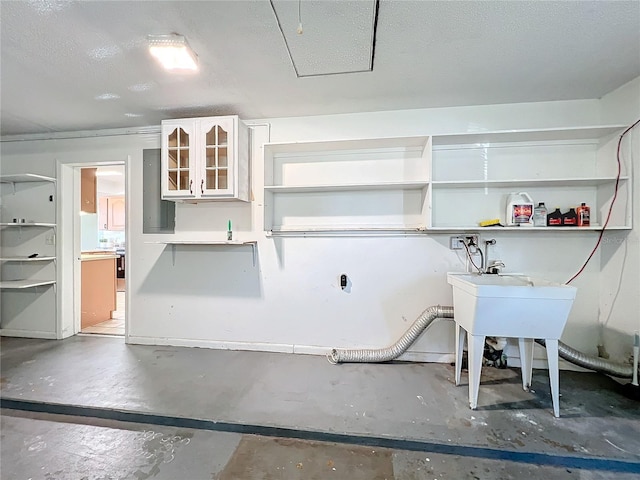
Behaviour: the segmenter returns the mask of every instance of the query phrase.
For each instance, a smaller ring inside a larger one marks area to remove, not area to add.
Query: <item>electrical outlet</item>
[[[453,250],[463,250],[464,248],[464,238],[459,236],[452,236],[454,237],[450,237],[450,249]]]
[[[472,253],[476,253],[478,246],[478,235],[472,234],[466,234],[462,235],[450,237],[450,250],[463,250],[465,249],[464,245],[467,244],[468,246],[471,242],[470,251]]]

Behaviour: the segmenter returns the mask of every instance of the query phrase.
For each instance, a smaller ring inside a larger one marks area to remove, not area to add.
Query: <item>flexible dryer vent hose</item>
[[[424,311],[414,322],[405,334],[395,343],[387,348],[375,349],[334,349],[327,355],[328,361],[334,364],[341,363],[366,363],[385,362],[395,359],[405,352],[409,347],[420,335],[424,330],[430,326],[435,319],[440,318],[453,318],[453,307],[449,306],[431,306]]]
[[[404,335],[394,344],[386,348],[376,349],[334,349],[326,356],[331,364],[345,363],[374,363],[391,361],[403,354],[432,323],[435,319],[442,318],[452,319],[454,315],[453,306],[437,306],[428,307],[418,318]],[[618,378],[633,378],[633,366],[629,364],[619,363],[585,354],[559,341],[558,348],[559,356],[569,362],[581,367]],[[545,347],[544,339],[535,341]]]
[[[581,367],[618,378],[632,378],[633,374],[633,366],[629,364],[620,363],[585,354],[561,342],[558,342],[558,353],[560,357],[569,362]],[[544,340],[538,339],[535,342],[546,347]]]

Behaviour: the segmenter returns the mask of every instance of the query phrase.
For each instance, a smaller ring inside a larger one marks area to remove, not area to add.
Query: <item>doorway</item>
[[[126,238],[125,229],[126,225],[125,168],[124,162],[105,165],[89,165],[80,167],[80,288],[80,333],[125,336],[126,311],[125,305],[126,291]]]

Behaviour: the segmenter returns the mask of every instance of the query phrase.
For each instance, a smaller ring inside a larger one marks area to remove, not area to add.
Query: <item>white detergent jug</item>
[[[506,207],[506,226],[533,226],[533,218],[534,204],[532,198],[525,192],[520,192],[518,193],[510,193],[507,198]]]

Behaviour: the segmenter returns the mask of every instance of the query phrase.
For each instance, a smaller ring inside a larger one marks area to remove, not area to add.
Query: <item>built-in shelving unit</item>
[[[618,136],[626,126],[621,125],[513,131],[481,132],[436,136],[432,138],[433,149],[431,170],[430,213],[429,232],[450,232],[476,230],[524,231],[519,227],[479,227],[479,222],[498,217],[506,224],[506,197],[513,192],[527,192],[536,204],[543,201],[550,212],[558,206],[563,212],[584,202],[591,207],[591,226],[586,228],[564,227],[538,227],[526,230],[535,232],[598,231],[602,229],[617,185],[617,197],[607,229],[616,230],[630,229],[632,220],[631,201],[631,179],[624,164],[618,179],[616,152]]]
[[[29,336],[47,338],[56,338],[57,301],[56,296],[56,209],[55,205],[56,189],[56,178],[37,174],[24,173],[0,176],[0,190],[2,201],[2,208],[0,222],[0,234],[2,238],[2,246],[0,291],[2,291],[0,335]],[[38,256],[32,257],[35,252]]]
[[[617,172],[616,142],[625,125],[605,125],[580,127],[493,131],[415,137],[265,144],[264,227],[268,236],[288,235],[297,236],[399,234],[403,235],[476,230],[524,231],[518,227],[478,227],[481,221],[498,217],[506,224],[506,198],[510,193],[525,191],[537,202],[544,202],[550,212],[558,206],[563,212],[584,202],[591,207],[591,226],[586,228],[564,227],[536,227],[535,232],[601,231],[617,187],[617,199],[607,228],[614,230],[630,229],[632,225],[631,196],[632,181],[625,165]]]
[[[264,219],[267,235],[327,235],[397,233],[414,232],[425,228],[427,191],[429,184],[429,160],[431,149],[430,136],[316,142],[274,143],[265,145],[265,210]]]

